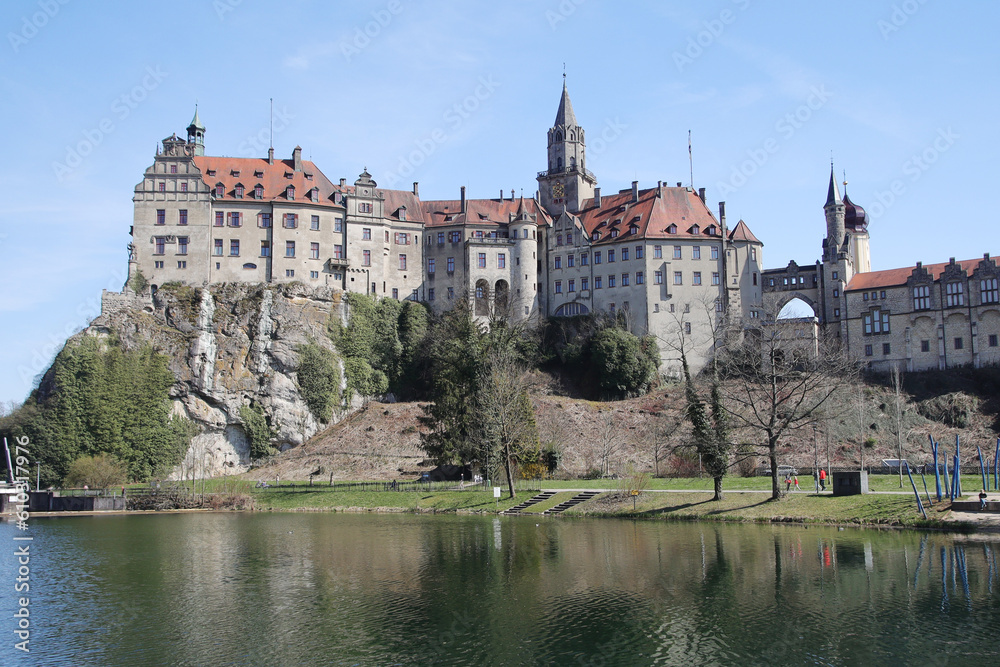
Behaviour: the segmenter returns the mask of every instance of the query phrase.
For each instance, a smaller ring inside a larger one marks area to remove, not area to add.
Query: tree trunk
[[[722,476],[714,476],[714,501],[721,501],[723,498]]]
[[[505,457],[505,471],[507,479],[510,496],[512,500],[515,496],[515,494],[513,478],[511,466],[511,458],[509,452]]]
[[[769,459],[771,467],[772,487],[772,500],[779,500],[783,494],[779,487],[778,468],[776,454],[776,443],[772,443],[768,445],[769,453]]]

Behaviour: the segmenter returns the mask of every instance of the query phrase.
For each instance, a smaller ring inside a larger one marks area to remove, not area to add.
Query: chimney
[[[515,195],[515,191],[512,187],[511,192],[511,201],[514,201]]]
[[[706,188],[703,187],[698,189],[700,200],[704,203],[706,200]]]
[[[502,188],[501,188],[499,192],[499,199],[501,202],[504,201],[504,192]]]
[[[467,211],[466,194],[466,187],[461,185],[461,203],[460,210],[464,215]]]
[[[595,187],[594,192],[594,197],[593,199],[595,207],[600,208],[601,204],[601,187]]]
[[[725,201],[719,201],[719,218],[721,227],[725,230],[726,228],[726,222]]]
[[[413,195],[419,197],[419,189],[418,182],[413,182]]]
[[[293,167],[295,171],[301,171],[302,169],[301,152],[302,150],[300,146],[296,146],[292,154],[293,163]]]
[[[268,159],[267,157],[268,164],[273,165],[274,163],[274,149],[275,148],[271,147],[268,150]]]
[[[632,181],[632,202],[638,202],[638,181]]]
[[[676,182],[676,187],[680,188],[681,186],[682,188],[682,182]]]
[[[346,187],[346,178],[340,178],[340,187],[342,188]]]

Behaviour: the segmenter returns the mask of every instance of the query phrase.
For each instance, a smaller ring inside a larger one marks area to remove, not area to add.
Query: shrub
[[[330,422],[333,406],[340,402],[340,374],[337,367],[336,358],[333,352],[314,343],[299,345],[299,367],[297,371],[299,389],[312,414],[321,422]]]
[[[242,406],[239,412],[249,443],[250,459],[255,460],[275,452],[270,443],[278,435],[270,424],[262,409],[256,405]]]
[[[655,376],[658,365],[658,355],[655,344],[648,341],[642,341],[633,334],[615,327],[602,330],[594,337],[591,350],[591,358],[598,375],[598,382],[602,392],[610,397],[626,397],[639,395],[647,391]]]
[[[64,486],[73,487],[87,486],[96,489],[106,489],[124,484],[127,478],[127,466],[116,458],[108,454],[101,453],[94,456],[87,456],[78,458],[71,464],[64,481]]]

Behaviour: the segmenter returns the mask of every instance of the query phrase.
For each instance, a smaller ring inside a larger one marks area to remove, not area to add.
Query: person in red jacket
[[[825,469],[820,469],[819,474],[819,479],[821,491],[825,491],[825,483],[827,476]]]

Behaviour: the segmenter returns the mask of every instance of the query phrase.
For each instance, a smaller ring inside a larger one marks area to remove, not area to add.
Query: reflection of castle
[[[871,272],[867,213],[844,195],[842,199],[832,169],[826,205],[827,236],[823,243],[823,257],[812,266],[801,267],[793,261],[785,268],[764,271],[764,291],[776,294],[775,311],[796,297],[812,307],[824,333],[846,340],[848,352],[878,371],[896,366],[903,370],[942,369],[965,365],[979,366],[1000,363],[1000,298],[997,293],[1000,269],[987,253],[983,259],[930,265]]]
[[[849,348],[881,362],[903,361],[911,368],[997,361],[996,336],[985,334],[999,329],[996,302],[996,265],[986,260],[973,277],[955,267],[899,278],[898,272],[870,272],[866,213],[841,194],[832,175],[826,207],[827,233],[821,262],[761,273],[763,246],[743,221],[729,229],[721,202],[717,218],[706,204],[704,190],[661,184],[604,194],[586,165],[585,130],[579,125],[564,84],[554,124],[547,132],[547,168],[537,174],[538,190],[534,198],[468,199],[463,186],[459,200],[421,201],[417,182],[410,191],[380,188],[366,169],[352,184],[331,181],[295,147],[290,158],[231,158],[204,155],[205,130],[196,111],[185,138],[169,136],[135,189],[132,234],[136,249],[129,269],[141,271],[154,288],[171,281],[198,286],[224,282],[301,283],[393,298],[421,300],[437,311],[451,307],[457,299],[468,298],[478,316],[499,310],[519,320],[600,312],[619,314],[635,333],[657,335],[669,371],[676,363],[674,347],[683,337],[693,367],[700,367],[711,351],[712,327],[722,312],[750,321],[763,317],[762,292],[779,292],[783,303],[798,296],[814,307],[821,327],[848,340]]]

